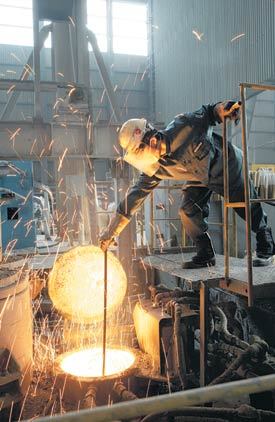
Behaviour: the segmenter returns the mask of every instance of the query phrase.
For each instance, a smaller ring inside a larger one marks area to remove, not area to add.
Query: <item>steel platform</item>
[[[182,266],[183,261],[190,260],[194,253],[187,253],[171,254],[166,254],[151,255],[144,258],[144,264],[148,267],[168,274],[175,277],[179,278],[184,281],[189,288],[198,290],[202,281],[206,282],[211,287],[220,287],[231,292],[237,293],[243,296],[247,296],[247,272],[246,259],[230,258],[230,278],[227,282],[224,277],[224,255],[216,255],[216,265],[208,268],[194,269],[183,269]],[[266,267],[257,267],[253,268],[253,289],[255,298],[275,297],[275,263]]]

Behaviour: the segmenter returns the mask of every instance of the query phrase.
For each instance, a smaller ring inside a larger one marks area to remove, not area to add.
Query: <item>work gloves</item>
[[[116,213],[112,218],[108,226],[99,237],[100,248],[104,251],[105,251],[109,248],[108,247],[115,243],[115,237],[119,235],[128,224],[131,220],[120,214]]]
[[[217,119],[221,124],[224,120],[224,118],[226,118],[234,122],[236,126],[239,122],[241,113],[241,102],[231,101],[223,101],[225,102],[217,103],[215,107],[214,112],[216,115]]]

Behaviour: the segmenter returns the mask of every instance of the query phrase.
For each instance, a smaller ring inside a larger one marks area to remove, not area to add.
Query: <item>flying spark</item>
[[[10,53],[11,56],[21,64],[22,63],[20,59],[13,53]]]
[[[203,38],[204,33],[199,33],[198,31],[194,30],[192,30],[192,32],[199,41],[202,41],[202,36]]]
[[[9,133],[11,133],[11,135],[9,139],[9,140],[14,141],[16,136],[20,133],[21,129],[22,128],[17,128],[13,134],[10,130]]]
[[[104,89],[102,94],[100,102],[102,103],[104,98],[105,92],[107,90]]]
[[[7,93],[8,94],[17,86],[14,84],[12,85],[11,86],[8,90]]]
[[[31,156],[33,154],[35,145],[36,145],[37,141],[37,139],[35,138],[31,147],[30,154]]]
[[[143,81],[144,78],[147,72],[147,68],[146,68],[143,73],[140,80]]]
[[[58,173],[62,167],[63,161],[68,150],[68,148],[65,148],[64,152],[63,153],[61,158],[60,159],[58,167]]]
[[[74,27],[75,27],[75,23],[72,17],[70,16],[68,16],[68,18]]]
[[[231,42],[233,42],[243,37],[244,35],[245,37],[245,33],[241,33],[241,34],[234,36],[231,40]]]

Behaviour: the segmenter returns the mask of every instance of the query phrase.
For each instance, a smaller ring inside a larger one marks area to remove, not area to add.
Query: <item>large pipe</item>
[[[240,348],[244,350],[248,347],[249,347],[249,343],[246,342],[240,339],[236,336],[232,334],[228,331],[228,327],[227,325],[228,323],[227,318],[225,314],[221,308],[216,305],[212,305],[211,308],[212,312],[220,319],[221,325],[221,332],[225,340],[230,344],[235,345]]]
[[[70,412],[65,415],[66,422],[99,422],[106,422],[116,420],[130,419],[149,414],[167,412],[182,409],[187,406],[191,406],[227,398],[232,399],[237,398],[245,394],[257,393],[275,389],[275,375],[268,375],[260,377],[244,380],[189,390],[158,396],[116,404],[112,406],[103,406],[90,410]],[[40,422],[55,422],[64,421],[64,415],[41,418],[36,420]]]
[[[233,374],[239,367],[245,363],[249,363],[252,358],[257,360],[258,365],[261,357],[264,359],[264,358],[268,349],[267,343],[260,339],[253,344],[248,346],[246,350],[243,350],[239,356],[232,362],[226,370],[209,384],[212,385],[220,384],[224,382],[229,381]]]
[[[213,422],[217,420],[225,422],[241,420],[246,420],[268,422],[274,422],[275,413],[271,411],[261,410],[245,404],[242,404],[239,408],[235,409],[226,408],[194,407],[187,407],[179,411],[171,412],[166,412],[163,414],[159,414],[149,415],[143,418],[141,422],[152,422],[159,421],[160,418],[164,416],[174,417],[180,417],[180,421],[199,421],[204,422],[209,421]]]
[[[126,401],[137,400],[138,398],[134,393],[128,390],[127,389],[123,383],[124,382],[118,381],[114,384],[113,391],[118,397],[120,401]]]
[[[120,110],[118,106],[116,97],[114,91],[114,89],[109,76],[106,66],[104,62],[102,54],[98,47],[97,40],[95,34],[91,30],[87,29],[87,36],[88,40],[91,45],[98,68],[104,85],[105,90],[112,108],[113,112],[116,122],[120,123]]]
[[[91,385],[88,389],[86,393],[83,401],[81,404],[81,408],[86,409],[91,409],[96,407],[96,399],[97,389],[95,386]]]
[[[173,289],[175,290],[166,291],[157,293],[153,293],[151,289],[151,295],[153,295],[152,299],[153,303],[153,306],[156,307],[160,306],[165,303],[165,300],[172,299],[176,299],[174,300],[178,303],[197,303],[199,300],[199,296],[196,292],[192,291],[184,291],[178,288]]]

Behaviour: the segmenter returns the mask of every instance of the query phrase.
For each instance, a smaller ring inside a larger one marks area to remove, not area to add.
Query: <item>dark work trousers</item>
[[[188,183],[183,187],[182,200],[181,206],[179,212],[182,222],[187,234],[194,242],[200,236],[208,230],[208,220],[210,205],[209,205],[212,192],[222,195],[224,195],[223,178],[223,165],[222,150],[220,145],[216,145],[215,150],[215,155],[210,164],[209,175],[209,181],[207,185],[203,185],[198,182],[192,182]],[[244,183],[242,167],[242,151],[229,143],[229,160],[228,164],[229,170],[229,194],[230,202],[244,202]],[[251,203],[251,228],[255,233],[259,230],[266,227],[267,223],[267,218],[260,203]],[[250,194],[251,198],[258,198],[252,181],[250,179]],[[235,210],[240,217],[245,220],[245,208],[235,208]]]

